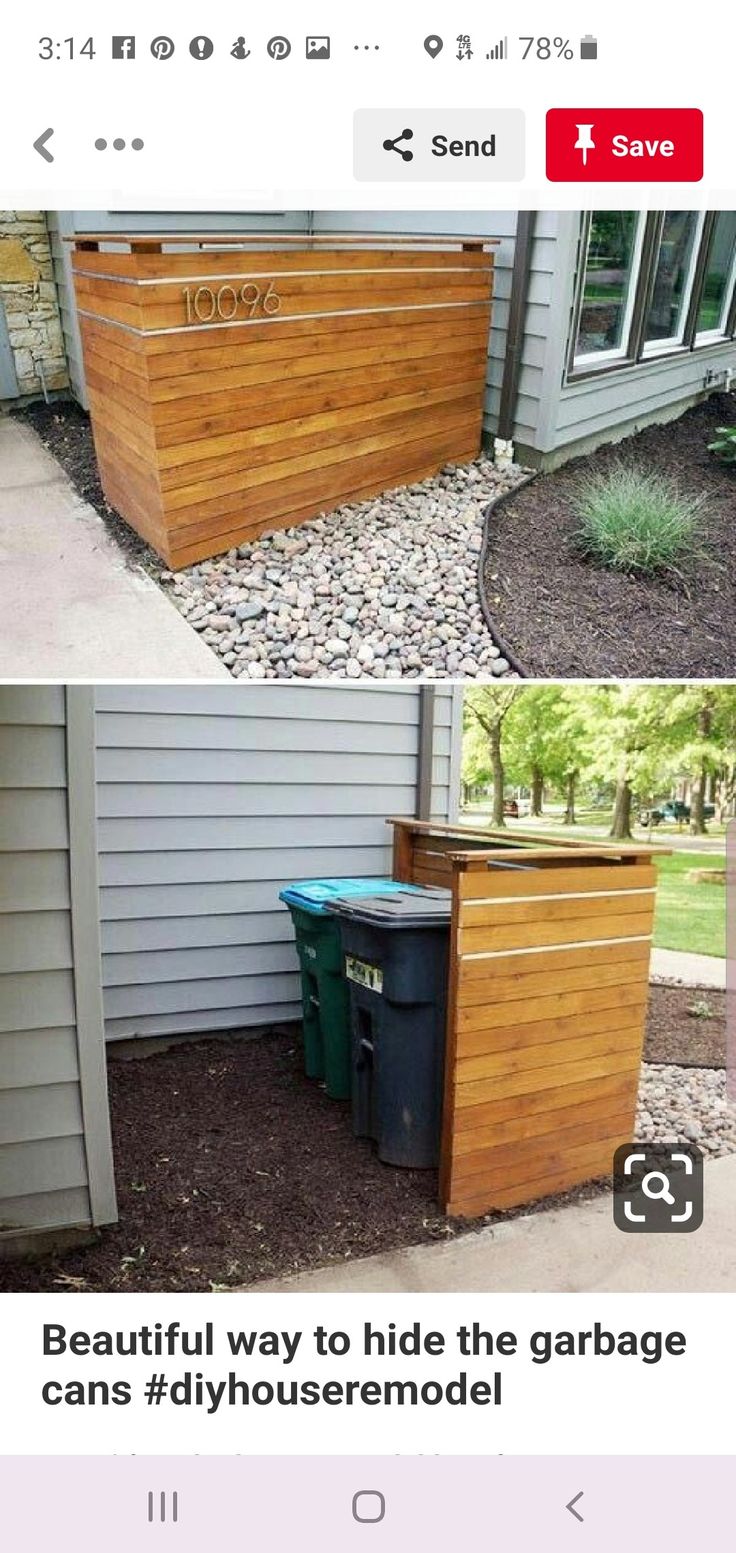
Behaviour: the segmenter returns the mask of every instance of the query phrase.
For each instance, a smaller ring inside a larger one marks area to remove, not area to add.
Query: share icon
[[[413,138],[413,130],[410,128],[406,128],[394,139],[386,139],[383,143],[383,149],[387,151],[393,151],[400,155],[405,162],[409,162],[413,160],[414,152],[409,149],[403,149],[399,143],[403,140],[409,140]]]

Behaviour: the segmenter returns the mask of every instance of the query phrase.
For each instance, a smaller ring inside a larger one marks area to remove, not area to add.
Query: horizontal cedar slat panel
[[[440,887],[448,887],[448,875],[440,870],[436,870],[420,868],[415,868],[411,882],[427,886]]]
[[[550,980],[548,971],[515,977],[489,978],[467,982],[460,981],[458,992],[458,1007],[480,1006],[490,998],[503,1002],[529,998],[536,995],[544,996],[549,993]],[[590,965],[555,973],[555,989],[560,992],[593,989],[597,987],[623,985],[633,980],[632,962],[624,960],[610,965]]]
[[[606,1075],[595,1075],[584,1080],[571,1082],[534,1092],[525,1092],[522,1108],[516,1095],[498,1097],[458,1111],[456,1117],[456,1135],[460,1153],[467,1145],[466,1139],[472,1140],[470,1146],[477,1150],[481,1136],[491,1139],[495,1134],[495,1130],[508,1122],[517,1123],[528,1120],[532,1126],[535,1118],[546,1118],[614,1097],[628,1096],[630,1103],[635,1104],[638,1082],[638,1073],[630,1069],[622,1069]]]
[[[596,917],[587,915],[556,922],[538,921],[530,924],[460,929],[459,938],[461,954],[466,954],[528,946],[592,942],[598,939],[630,937],[652,933],[653,905],[649,910]],[[615,914],[619,901],[611,901],[611,911]]]
[[[294,506],[294,498],[290,496],[282,511],[278,511],[267,503],[248,504],[249,526],[222,528],[214,544],[211,538],[196,539],[183,544],[174,531],[168,534],[170,564],[174,567],[182,567],[258,536],[266,526],[270,529],[288,527],[329,510],[321,496],[307,499],[302,492],[299,502]],[[436,473],[438,452],[443,463],[452,458],[461,463],[477,457],[478,443],[470,443],[461,449],[454,439],[450,447],[434,446],[434,457],[425,452],[424,462],[411,465],[398,463],[390,476],[386,470],[355,486],[348,485],[339,492],[333,488],[333,502],[355,502],[374,497],[388,489],[388,479],[395,487],[402,479],[406,483],[420,482]]]
[[[553,1108],[532,1110],[530,1106],[521,1114],[516,1113],[506,1117],[495,1117],[491,1128],[486,1125],[460,1132],[455,1141],[455,1167],[468,1155],[478,1160],[486,1151],[491,1151],[507,1143],[558,1133],[585,1123],[615,1115],[630,1116],[636,1101],[636,1086],[630,1074],[615,1075],[607,1081],[608,1088],[603,1093],[603,1083],[595,1086],[596,1098],[585,1101],[573,1098],[571,1103],[564,1103],[566,1096],[574,1095],[580,1086],[571,1086],[545,1093],[562,1099],[563,1103]],[[478,1112],[493,1107],[477,1107]],[[473,1112],[464,1113],[472,1118]]]
[[[520,1097],[546,1089],[556,1089],[583,1082],[589,1078],[597,1078],[617,1074],[639,1072],[639,1052],[606,1053],[583,1061],[575,1061],[504,1075],[456,1086],[456,1103],[458,1110],[471,1109],[490,1100],[513,1096]]]
[[[384,446],[380,438],[372,440],[374,445],[360,454],[355,446],[332,466],[321,466],[312,458],[311,467],[295,470],[276,479],[268,479],[269,468],[254,473],[262,479],[251,479],[249,493],[236,491],[198,502],[196,507],[179,507],[167,518],[173,544],[183,544],[233,531],[233,522],[239,520],[247,528],[269,513],[274,517],[296,513],[309,505],[316,512],[325,510],[323,494],[328,484],[337,505],[348,499],[348,494],[373,483],[377,490],[399,482],[400,471],[407,467],[413,470],[429,465],[433,452],[440,451],[444,461],[453,447],[469,448],[479,441],[480,425],[463,420],[441,432],[415,440],[393,435]]]
[[[133,457],[149,462],[154,455],[155,445],[144,420],[133,414],[124,404],[119,404],[117,400],[100,392],[89,378],[87,382],[90,411],[95,420],[98,434],[108,428],[112,431],[119,441],[127,447]]]
[[[628,888],[647,888],[656,886],[657,879],[655,867],[629,862],[613,865],[595,862],[566,867],[567,858],[563,858],[558,866],[517,870],[471,867],[460,871],[458,886],[461,900],[477,900],[485,897],[561,893],[578,890],[598,890]]]
[[[246,506],[249,492],[263,485],[274,485],[316,470],[324,477],[325,469],[346,462],[352,465],[368,454],[379,454],[410,445],[421,430],[427,439],[427,422],[431,419],[437,439],[455,431],[464,439],[477,424],[480,432],[480,413],[469,408],[466,401],[436,408],[430,418],[422,410],[397,417],[388,427],[349,441],[342,439],[326,455],[324,447],[261,464],[255,453],[250,468],[218,479],[193,483],[164,492],[164,505],[171,527],[184,528],[191,523],[190,509],[233,497],[237,506]]]
[[[253,323],[245,331],[238,326],[224,326],[161,336],[134,337],[104,325],[121,339],[131,338],[145,352],[150,378],[196,375],[205,367],[237,365],[242,356],[244,338],[255,362],[307,355],[316,363],[328,358],[336,348],[344,350],[369,340],[377,345],[397,333],[418,340],[434,336],[438,339],[454,338],[461,344],[468,339],[487,336],[491,307],[485,301],[462,308],[439,307],[429,312],[401,308],[389,314],[337,315],[329,319],[329,333],[320,317],[282,318],[277,325]]]
[[[95,352],[103,365],[109,361],[115,362],[125,370],[144,379],[148,377],[148,368],[145,344],[142,338],[90,317],[80,317],[80,330],[86,352]]]
[[[431,364],[428,358],[414,358],[372,367],[368,373],[360,366],[311,376],[273,380],[257,394],[251,386],[237,385],[227,390],[152,405],[150,415],[160,450],[190,440],[192,427],[197,435],[266,424],[307,411],[319,412],[352,404],[364,403],[390,389],[412,391],[421,386],[434,387],[443,382],[474,381],[479,392],[485,379],[486,356],[482,349],[462,354],[443,354],[440,350]]]
[[[106,252],[72,254],[72,266],[77,276],[87,272],[94,278],[108,273],[134,280],[158,280],[172,277],[178,280],[190,273],[207,272],[220,278],[242,269],[246,273],[287,272],[297,270],[324,272],[339,269],[352,269],[358,273],[378,271],[393,267],[430,271],[442,262],[455,268],[485,271],[493,267],[493,252],[480,249],[468,252],[459,249],[415,253],[388,248],[372,252],[343,250],[338,252],[312,251],[238,250],[135,255]]]
[[[368,431],[378,436],[394,428],[404,428],[408,437],[412,426],[425,423],[427,415],[441,419],[444,414],[473,414],[477,409],[477,388],[459,383],[413,394],[387,398],[378,402],[312,416],[306,415],[256,428],[239,438],[226,439],[239,444],[229,453],[220,452],[214,457],[201,459],[202,443],[177,448],[164,464],[159,459],[161,489],[166,492],[182,488],[196,492],[198,482],[203,482],[202,491],[227,491],[241,474],[264,464],[274,468],[274,444],[278,448],[279,466],[287,464],[289,455],[301,457],[312,450],[321,453],[327,448],[351,442]]]
[[[440,285],[429,300],[426,290],[400,277],[401,284],[391,284],[390,279],[378,289],[372,286],[370,293],[352,283],[352,287],[314,294],[297,283],[288,295],[282,296],[282,309],[267,321],[269,327],[278,331],[280,316],[286,321],[296,318],[320,317],[348,310],[357,318],[364,312],[379,315],[385,310],[387,318],[395,308],[428,309],[445,304],[461,310],[467,305],[485,301],[488,289],[482,280],[472,280],[458,286]],[[77,283],[80,306],[87,312],[106,320],[117,322],[143,333],[171,329],[193,330],[205,327],[215,331],[237,327],[246,337],[252,325],[246,310],[235,320],[212,323],[207,319],[187,320],[185,299],[145,306],[145,294],[125,287],[125,296],[114,282],[91,282],[81,279]]]
[[[473,996],[472,984],[478,982],[486,984],[490,993],[503,980],[510,985],[523,982],[525,978],[545,972],[555,973],[555,987],[559,987],[558,976],[568,970],[629,964],[648,965],[651,945],[647,942],[631,942],[624,939],[607,943],[557,948],[529,948],[522,954],[512,953],[461,959],[459,963],[458,981],[463,1003],[482,1001],[482,997]]]
[[[608,1109],[598,1110],[587,1118],[578,1118],[568,1125],[550,1129],[547,1134],[530,1136],[513,1141],[508,1140],[474,1153],[465,1154],[454,1162],[451,1189],[455,1192],[462,1188],[472,1193],[480,1175],[485,1183],[492,1180],[498,1170],[505,1170],[507,1180],[526,1176],[539,1166],[559,1169],[576,1148],[595,1144],[603,1132],[609,1136],[619,1134],[625,1138],[629,1136],[630,1106],[620,1101],[617,1108],[609,1102]]]
[[[578,1014],[590,1013],[609,1008],[638,1006],[647,995],[647,983],[642,977],[627,986],[618,985],[558,993],[551,984],[547,995],[498,1004],[494,1000],[484,1006],[458,1009],[457,1028],[459,1040],[463,1032],[490,1029],[507,1025],[511,1016],[517,1026]]]
[[[604,1136],[589,1136],[581,1141],[557,1148],[548,1139],[532,1140],[504,1149],[496,1163],[488,1166],[482,1184],[490,1190],[506,1188],[549,1173],[562,1171],[569,1165],[578,1162],[584,1166],[591,1160],[607,1159],[606,1170],[610,1175],[614,1149],[629,1137],[625,1116],[616,1116],[603,1130]],[[465,1191],[471,1196],[480,1184],[476,1176],[465,1182]]]
[[[289,314],[293,300],[303,299],[321,309],[323,296],[334,298],[342,308],[375,306],[375,298],[391,299],[398,293],[406,293],[410,303],[425,304],[430,301],[485,300],[488,296],[491,277],[490,266],[465,268],[446,265],[438,266],[433,270],[431,298],[426,276],[398,264],[365,271],[335,267],[321,276],[300,273],[298,265],[288,271],[275,272],[274,290],[281,299],[281,312]],[[176,313],[176,322],[186,323],[185,291],[193,295],[201,286],[214,293],[220,289],[218,283],[210,284],[206,280],[186,284],[180,279],[172,280],[160,279],[150,284],[130,288],[144,311],[143,329],[150,327],[152,318]],[[222,282],[227,291],[227,301],[232,305],[231,290],[236,292],[252,280],[248,272],[233,264],[229,279]],[[120,295],[119,283],[95,277],[89,283],[97,294],[104,297]],[[264,265],[253,283],[265,291],[272,276]],[[280,315],[276,312],[262,319],[267,323]],[[243,308],[236,317],[249,317]]]
[[[195,395],[209,401],[212,395],[226,393],[238,388],[258,389],[272,382],[280,383],[314,376],[316,369],[326,378],[339,371],[359,368],[364,370],[423,358],[435,365],[439,355],[457,356],[457,343],[450,335],[434,340],[424,337],[418,339],[409,332],[403,335],[397,333],[375,345],[370,335],[345,350],[335,350],[317,362],[310,355],[293,357],[286,352],[275,360],[269,359],[251,364],[249,353],[244,348],[240,364],[234,367],[214,368],[198,375],[155,379],[150,382],[150,398],[156,425],[185,412],[182,407]],[[474,357],[484,345],[479,339],[470,354]]]
[[[561,1065],[592,1057],[618,1053],[639,1052],[641,1048],[641,1036],[638,1026],[619,1028],[596,1035],[580,1034],[573,1019],[563,1038],[532,1045],[526,1043],[515,1048],[493,1049],[474,1056],[461,1058],[456,1065],[456,1082],[458,1086],[493,1076],[520,1073],[527,1069]]]
[[[452,1217],[476,1217],[493,1210],[504,1210],[527,1204],[544,1197],[561,1193],[578,1185],[582,1182],[610,1176],[613,1156],[616,1147],[631,1140],[625,1133],[591,1146],[576,1155],[574,1160],[534,1178],[509,1184],[483,1183],[483,1189],[477,1192],[452,1194],[447,1203],[446,1210]]]
[[[581,892],[552,897],[536,896],[530,900],[516,900],[500,899],[491,903],[463,903],[460,914],[460,925],[465,930],[490,926],[569,920],[584,915],[588,918],[603,917],[618,913],[654,911],[654,890],[648,891],[617,890],[612,892],[586,893]]]
[[[589,1012],[569,1014],[520,1024],[515,1022],[515,1004],[506,1004],[507,1024],[483,1029],[458,1032],[456,1057],[458,1064],[466,1059],[490,1052],[508,1051],[533,1044],[537,1046],[547,1042],[553,1045],[566,1039],[569,1034],[588,1035],[592,1036],[630,1028],[637,1020],[646,1001],[646,990],[640,986],[638,1000],[622,1004],[620,1000],[609,999],[609,1006]]]

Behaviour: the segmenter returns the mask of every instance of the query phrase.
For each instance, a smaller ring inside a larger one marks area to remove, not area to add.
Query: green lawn
[[[697,883],[686,877],[692,870],[724,869],[725,857],[718,854],[688,852],[655,858],[659,876],[654,941],[657,947],[725,957],[726,949],[726,890],[724,884]]]

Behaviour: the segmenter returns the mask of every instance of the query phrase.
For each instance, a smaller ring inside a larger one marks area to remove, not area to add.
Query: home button
[[[354,1494],[352,1502],[352,1516],[355,1521],[362,1524],[378,1524],[384,1519],[386,1511],[386,1503],[383,1494],[377,1491],[363,1490]]]

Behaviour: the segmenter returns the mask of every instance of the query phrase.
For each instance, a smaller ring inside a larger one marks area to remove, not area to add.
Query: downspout
[[[436,705],[436,688],[429,685],[422,685],[419,689],[419,717],[417,751],[417,764],[415,818],[421,821],[430,821],[432,816],[433,763],[434,757]]]
[[[513,441],[518,400],[522,352],[527,311],[533,247],[537,216],[536,211],[520,211],[518,214],[503,376],[500,399],[497,431],[494,441],[495,462],[503,467],[513,462],[514,452]]]

